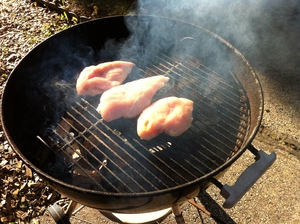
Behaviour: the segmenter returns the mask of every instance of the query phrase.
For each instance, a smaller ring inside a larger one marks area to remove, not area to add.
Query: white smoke
[[[137,12],[141,15],[157,15],[170,18],[173,18],[192,23],[208,29],[224,38],[238,49],[249,59],[251,63],[258,64],[263,59],[266,67],[273,63],[279,63],[283,65],[298,63],[291,58],[300,58],[300,41],[295,40],[294,36],[288,34],[298,32],[300,37],[300,1],[296,0],[288,0],[284,1],[278,0],[187,0],[189,1],[161,0],[148,1],[146,0],[139,0]],[[161,30],[161,32],[167,32],[167,30]]]

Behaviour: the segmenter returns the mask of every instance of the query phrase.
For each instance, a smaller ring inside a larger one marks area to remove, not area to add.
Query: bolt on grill
[[[175,138],[162,134],[156,138],[149,141],[142,141],[136,133],[136,119],[121,119],[108,123],[104,121],[95,109],[99,101],[99,97],[78,100],[65,108],[61,108],[64,112],[61,118],[54,124],[45,127],[46,132],[36,137],[54,154],[54,158],[46,166],[46,172],[65,182],[84,188],[106,192],[123,193],[134,193],[158,191],[175,187],[191,182],[203,177],[224,163],[239,150],[244,141],[250,120],[249,102],[242,86],[235,77],[233,68],[228,64],[221,74],[208,68],[200,61],[191,55],[169,56],[160,53],[153,56],[151,61],[143,68],[138,68],[130,75],[133,79],[156,75],[164,75],[170,77],[169,83],[155,96],[154,100],[159,98],[173,95],[190,99],[194,101],[193,123],[190,129],[182,135]],[[53,100],[50,95],[44,99]]]

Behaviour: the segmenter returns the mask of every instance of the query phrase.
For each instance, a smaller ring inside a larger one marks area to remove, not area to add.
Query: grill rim
[[[225,162],[220,166],[212,171],[201,177],[187,183],[170,188],[165,189],[156,191],[133,193],[122,193],[106,192],[94,190],[78,187],[74,185],[66,183],[49,175],[37,167],[32,163],[23,155],[15,142],[13,141],[6,124],[6,121],[3,115],[4,113],[6,101],[8,100],[6,96],[8,91],[4,91],[11,87],[9,81],[15,77],[10,76],[7,81],[7,84],[4,89],[1,107],[1,121],[3,129],[9,143],[12,147],[18,156],[30,167],[42,177],[51,185],[55,185],[58,184],[76,191],[85,192],[93,194],[109,196],[135,197],[142,196],[152,196],[172,192],[199,184],[206,181],[220,173],[230,166],[235,161],[244,153],[247,148],[251,143],[258,131],[262,119],[263,113],[263,107],[264,105],[262,88],[257,76],[254,70],[249,63],[241,53],[229,43],[224,39],[211,31],[199,26],[189,23],[174,19],[162,17],[154,16],[158,18],[163,19],[173,20],[180,23],[190,25],[207,33],[211,36],[215,38],[224,44],[237,55],[241,58],[243,62],[249,70],[257,88],[257,95],[259,96],[259,100],[260,104],[257,111],[259,115],[254,121],[251,111],[252,113],[252,108],[250,105],[250,113],[251,123],[248,128],[252,128],[252,131],[247,132],[243,146],[231,157]],[[123,16],[113,16],[111,17],[107,17],[91,21],[84,22],[73,27],[69,28],[70,29],[79,28],[77,27],[83,26],[87,23],[97,22],[97,20],[103,20],[118,17],[125,17]],[[46,41],[50,41],[51,38],[58,35],[61,35],[62,32],[51,36],[46,40],[38,45],[25,56],[33,53],[35,49],[41,45]],[[21,60],[12,72],[13,73],[23,62],[23,60]],[[249,95],[249,90],[245,92]]]

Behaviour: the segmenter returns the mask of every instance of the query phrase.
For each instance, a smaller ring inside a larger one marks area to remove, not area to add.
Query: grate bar
[[[159,70],[159,72],[152,71],[157,74],[163,73],[166,74],[170,73],[172,70],[172,74],[176,74],[179,77],[184,79],[189,82],[191,82],[191,84],[185,87],[185,88],[189,90],[184,94],[190,95],[188,96],[195,98],[193,97],[195,96],[190,93],[191,92],[195,93],[195,89],[197,86],[191,81],[187,78],[179,74],[181,73],[174,71],[179,64],[177,65],[172,65],[174,66],[173,68],[169,68],[169,70],[165,71],[158,67],[154,66],[152,66]],[[231,106],[227,101],[226,103],[227,107],[226,107],[221,104],[220,105],[221,109],[222,107],[222,112],[220,109],[216,109],[217,112],[221,114],[226,116],[230,121],[230,122],[235,123],[237,122],[236,118],[240,118],[238,115],[231,110],[229,110],[230,105]],[[204,99],[201,103],[205,104],[206,106],[211,107]],[[233,117],[230,117],[226,115],[223,111],[229,112]],[[196,93],[201,96],[201,92],[197,91]],[[238,109],[239,113],[241,111],[240,108]],[[180,90],[183,90],[182,86],[181,88],[180,86]],[[179,81],[181,80],[177,79],[175,80]],[[202,96],[205,98],[206,98],[206,96]],[[172,78],[176,78],[176,75],[175,77]],[[223,101],[224,103],[224,100],[220,100]],[[186,72],[185,74],[187,74]]]
[[[113,171],[106,167],[105,167],[107,171],[109,171],[111,175],[113,175],[116,180],[120,181],[123,185],[128,191],[129,192],[133,192],[133,188],[131,184],[131,186],[127,186],[127,184],[123,182],[122,181]],[[89,156],[93,157],[98,163],[103,165],[101,161],[89,150],[86,150],[86,148],[81,142],[74,140],[81,148],[81,149],[85,149],[84,153],[88,153]],[[92,145],[93,149],[98,149],[98,151],[100,151],[98,145],[94,144],[90,139],[83,134],[79,136],[83,137],[85,140],[85,142],[89,142]],[[118,188],[114,187],[116,186],[110,182],[106,177],[102,175],[105,180],[109,185],[111,188],[112,186],[114,190],[118,192],[119,191]],[[94,170],[98,170],[98,168],[94,166],[82,156],[80,157],[85,159],[83,160]],[[97,139],[98,143],[100,143],[106,146],[107,147],[103,141],[99,141],[99,138],[94,134],[91,135],[91,136]],[[68,115],[78,122],[78,120],[68,112],[67,113]],[[133,180],[134,183],[144,190],[141,185],[140,185]],[[114,163],[114,161],[109,160],[109,163]],[[72,128],[76,130],[76,129],[74,126],[70,125]],[[105,159],[106,157],[107,159],[106,155],[103,155]],[[66,147],[62,147],[62,151],[64,148]],[[120,170],[122,170],[121,167]],[[130,178],[130,176],[127,177]]]
[[[143,175],[142,177],[145,181],[149,182],[152,185],[151,179],[153,181],[152,177],[153,178],[156,179],[161,183],[162,183],[166,182],[165,178],[168,178],[172,184],[178,184],[175,180],[168,175],[155,163],[154,163],[147,158],[138,150],[134,147],[125,139],[124,139],[119,135],[115,135],[115,137],[120,138],[118,139],[124,142],[124,143],[138,154],[139,158],[142,158],[143,160],[151,165],[151,167],[157,169],[160,173],[164,175],[165,176],[159,179],[154,173],[153,175],[152,171],[151,171],[135,158],[127,152],[127,150],[121,146],[107,135],[103,133],[108,138],[110,138],[110,141],[117,145],[117,148],[125,153],[128,157],[134,161],[149,174],[152,178],[146,179]],[[102,125],[100,126],[104,126],[106,130],[108,130],[113,133],[113,130],[108,126],[101,120],[98,123]],[[96,119],[100,119],[94,115],[90,112],[92,110],[87,110],[86,108],[82,108],[87,112]],[[92,107],[95,112],[97,110],[85,100],[85,103],[90,105],[91,109]],[[137,174],[137,175],[141,175],[140,171],[133,169]],[[167,187],[170,186],[165,183],[164,185]],[[118,156],[118,154],[114,152],[115,155]],[[100,131],[101,131],[98,127],[96,128]],[[171,171],[175,172],[177,171],[173,170]],[[155,188],[155,185],[151,187]],[[77,104],[81,106],[83,105]],[[130,164],[127,165],[130,166]]]
[[[95,119],[99,119],[95,124],[93,123],[89,120],[84,117],[83,114],[78,111],[73,107],[72,109],[76,112],[78,116],[82,116],[82,118],[86,119],[86,121],[90,123],[91,127],[93,127],[96,131],[97,129],[97,135],[93,133],[93,129],[89,129],[85,130],[87,131],[93,136],[94,136],[97,141],[98,142],[102,144],[109,152],[113,154],[114,158],[116,158],[123,164],[125,164],[126,168],[132,166],[113,149],[122,149],[122,147],[107,134],[99,128],[98,127],[97,125],[104,125],[100,119],[95,117]],[[114,166],[118,168],[122,173],[134,183],[138,186],[139,186],[141,190],[146,191],[146,189],[137,182],[135,180],[132,176],[125,172],[123,168],[119,166],[120,165],[111,159],[109,161],[114,164]],[[145,182],[149,184],[152,188],[157,190],[155,186],[138,171],[134,169],[131,170],[136,174],[134,175],[136,175],[141,177]],[[114,147],[110,146],[99,137],[100,136],[101,136],[106,139],[111,143],[114,144]],[[106,157],[110,158],[111,157],[106,154],[104,154],[103,150],[99,149],[100,148],[96,146],[97,151],[102,154]],[[139,163],[138,161],[126,152],[126,150],[123,150],[132,160]],[[87,141],[94,146],[96,145],[86,137],[86,141]],[[86,110],[86,112],[90,113],[90,111],[89,111],[84,108],[83,108],[81,104],[77,103],[77,105],[82,107],[82,109]],[[116,177],[118,176],[114,173],[116,172],[112,172],[113,176]]]
[[[223,85],[219,86],[223,91],[220,91],[220,94],[227,96],[222,92],[226,92],[230,95],[238,99],[240,98],[240,93],[245,94],[243,88],[236,88],[237,86],[224,81],[224,77],[220,74],[201,63],[201,62],[197,63],[197,66],[193,63],[187,60],[186,61],[182,61],[177,58],[173,59],[166,55],[160,53],[161,57],[167,58],[165,59],[161,58],[161,60],[163,60],[172,65],[172,61],[173,61],[177,64],[181,63],[183,68],[187,70],[186,74],[190,76],[191,78],[195,78],[196,76],[200,76],[203,80],[209,82],[212,86],[216,87],[215,82],[222,84]],[[230,76],[233,77],[235,82],[237,82],[236,78],[234,76]],[[191,71],[195,76],[189,74]],[[234,102],[238,103],[241,101],[236,101]],[[242,102],[245,103],[246,101]]]
[[[100,182],[95,177],[96,173],[98,176],[98,178],[103,178],[103,176],[99,169],[95,169],[94,172],[88,172],[86,168],[85,168],[79,164],[76,164],[76,169],[77,168],[88,177],[89,177],[90,180],[92,180],[94,184],[102,190],[106,190],[99,184]],[[59,152],[55,150],[53,150],[53,147],[49,146],[49,145],[42,137],[38,136],[36,137],[48,148],[54,152],[57,156],[61,156],[61,153],[63,153],[65,158],[69,158],[69,154],[64,150],[62,150]],[[86,159],[80,155],[79,154],[80,159],[83,159],[87,164],[91,165]],[[67,164],[69,168],[73,167],[75,165],[74,163],[71,163]],[[48,136],[50,139],[54,141],[55,140]],[[74,153],[75,151],[73,147]],[[59,137],[61,136],[56,136]],[[72,147],[71,145],[70,147]]]
[[[223,129],[223,132],[226,132],[226,135],[223,134],[216,129],[214,129],[212,130],[221,136],[225,139],[229,141],[233,141],[229,138],[228,134],[232,135],[232,137],[236,137],[236,134],[235,134],[231,132],[228,133],[228,128],[226,129],[227,126],[228,127],[235,130],[236,131],[242,132],[241,131],[240,129],[236,129],[236,127],[232,126],[234,125],[228,122],[220,121],[219,120],[216,124],[216,119],[208,117],[208,116],[203,113],[200,115],[202,116],[206,119],[201,119],[204,120],[211,122],[209,123],[214,123],[219,129]],[[231,121],[236,123],[236,120],[232,119],[234,118],[229,117],[225,114],[222,112],[218,110],[219,113],[229,118]],[[195,109],[199,111],[201,109],[198,103],[194,105],[197,107]],[[195,97],[189,93],[186,93],[187,96],[191,96],[187,98],[190,98]],[[226,127],[219,124],[220,122],[224,122],[226,125]],[[158,75],[158,74],[162,74],[157,72],[156,72],[151,69],[149,69],[153,72]],[[212,111],[212,109],[209,110],[205,109],[208,111],[207,113]],[[243,123],[238,123],[242,126],[245,124]],[[205,103],[206,102],[200,102],[206,104],[206,106],[210,106]],[[194,90],[192,88],[188,88],[192,91]],[[209,129],[213,129],[211,127],[207,126]],[[165,70],[164,72],[163,70],[164,74],[166,74]],[[243,134],[245,134],[246,131],[245,130]],[[144,71],[142,72],[146,73],[146,71]],[[198,121],[202,122],[205,125],[201,120]],[[218,140],[217,138],[214,139]],[[239,137],[240,139],[240,136]]]
[[[181,185],[199,178],[216,169],[235,153],[241,146],[247,133],[249,122],[249,107],[248,100],[242,88],[229,70],[227,75],[231,81],[224,80],[223,76],[203,65],[199,61],[181,60],[176,57],[170,57],[162,54],[158,54],[150,60],[151,65],[133,71],[132,77],[137,78],[163,74],[170,77],[169,82],[154,96],[153,101],[159,98],[174,95],[180,97],[185,97],[194,101],[194,120],[190,129],[179,137],[172,137],[163,133],[150,141],[144,141],[139,138],[136,132],[136,119],[120,119],[108,123],[103,120],[96,110],[95,106],[99,101],[98,97],[84,99],[80,98],[64,108],[58,109],[64,112],[60,122],[56,124],[52,136],[52,143],[57,139],[65,144],[55,145],[54,150],[59,147],[67,160],[73,161],[67,151],[72,150],[78,157],[71,166],[77,169],[102,191],[124,193],[128,193],[156,191]],[[64,138],[70,134],[70,128],[75,134],[69,141]],[[76,149],[80,148],[80,154]],[[90,170],[96,171],[91,174]],[[99,171],[99,166],[103,167]],[[106,160],[107,164],[102,163]]]

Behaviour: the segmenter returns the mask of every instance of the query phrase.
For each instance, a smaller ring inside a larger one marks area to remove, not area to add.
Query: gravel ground
[[[0,87],[1,97],[6,80],[8,76],[19,61],[23,57],[35,46],[42,41],[55,33],[70,26],[56,13],[50,12],[43,8],[37,6],[29,1],[21,0],[0,0]],[[18,223],[25,222],[29,222],[30,220],[43,214],[48,206],[60,198],[60,195],[47,186],[42,180],[17,158],[6,140],[1,127],[0,128],[0,177],[1,175],[0,184],[0,223],[6,223],[14,221]]]
[[[275,152],[278,156],[274,164],[245,195],[234,208],[225,210],[220,207],[224,201],[216,187],[212,186],[207,189],[208,196],[205,192],[196,199],[203,204],[207,209],[227,223],[300,223],[300,184],[299,180],[300,162],[300,132],[299,128],[300,120],[300,63],[300,46],[299,7],[291,0],[283,6],[276,2],[269,7],[277,13],[269,15],[269,11],[264,11],[259,17],[255,17],[258,33],[261,38],[259,42],[250,42],[239,41],[239,35],[240,30],[233,34],[223,33],[222,29],[213,26],[207,27],[225,37],[242,52],[254,67],[261,81],[265,97],[265,107],[261,131],[256,137],[253,143],[256,147],[262,149],[268,153]],[[76,21],[68,22],[63,14],[48,10],[29,0],[0,0],[0,92],[4,88],[7,77],[18,62],[23,57],[37,44],[55,33],[67,28]],[[52,189],[44,185],[42,181],[15,157],[2,132],[0,132],[0,159],[0,191],[1,195],[0,212],[1,222],[9,221],[19,223],[53,223],[52,219],[45,208],[59,197]],[[65,0],[66,8],[85,18],[105,15],[109,15],[114,8],[103,9],[93,1],[88,1],[90,6],[84,7],[76,1],[69,1]],[[253,155],[247,151],[239,160],[234,163],[220,180],[222,183],[233,184],[242,171],[253,162]],[[82,223],[84,219],[89,223],[113,223],[101,215],[98,211],[86,207],[71,218],[72,223]],[[186,223],[217,223],[204,213],[199,213],[191,204],[186,203],[181,206]],[[161,223],[175,223],[173,213]],[[151,9],[150,13],[159,12],[157,9]],[[186,19],[195,22],[191,15]]]

